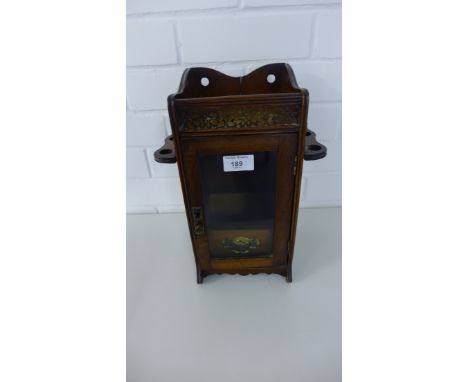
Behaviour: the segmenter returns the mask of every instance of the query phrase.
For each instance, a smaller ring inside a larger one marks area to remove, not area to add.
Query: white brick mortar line
[[[180,40],[179,28],[178,24],[178,20],[176,19],[174,22],[173,26],[174,28],[174,36],[176,48],[177,56],[177,61],[180,65],[181,64],[184,62],[183,58],[182,43]]]
[[[314,54],[318,40],[318,16],[316,13],[312,21],[311,35],[309,39],[310,43],[310,46],[309,59],[312,60],[314,59]]]
[[[197,63],[182,62],[177,64],[147,65],[130,65],[125,68],[129,71],[152,71],[168,69],[182,69],[194,66],[215,66],[219,67],[226,66],[245,66],[258,65],[259,67],[273,62],[284,62],[292,64],[297,63],[334,63],[341,62],[342,58],[331,58],[309,57],[303,57],[305,58],[283,59],[272,59],[267,61],[264,59],[243,60],[239,61],[216,61]]]
[[[139,18],[143,19],[154,18],[178,18],[208,16],[208,17],[222,15],[259,15],[279,14],[309,11],[315,11],[341,9],[341,3],[335,3],[316,4],[275,6],[274,5],[254,7],[249,7],[239,8],[238,6],[234,7],[227,7],[207,9],[182,10],[174,11],[151,12],[127,14],[127,19],[132,19]]]

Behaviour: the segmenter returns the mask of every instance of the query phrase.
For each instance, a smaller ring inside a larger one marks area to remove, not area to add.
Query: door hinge
[[[293,175],[296,176],[297,170],[297,158],[298,160],[297,154],[294,159]]]

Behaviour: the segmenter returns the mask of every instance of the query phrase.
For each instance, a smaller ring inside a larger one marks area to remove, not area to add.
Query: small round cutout
[[[315,151],[319,151],[323,148],[321,146],[317,145],[309,145],[308,148],[308,150]]]
[[[170,149],[161,149],[159,153],[163,155],[166,155],[172,153],[172,150]]]
[[[200,81],[201,85],[205,87],[208,86],[210,81],[209,80],[207,77],[202,77]]]
[[[276,80],[276,76],[273,74],[269,74],[267,77],[267,82],[269,82],[271,84],[275,82]]]
[[[170,141],[174,141],[172,140],[175,138],[171,137],[169,139]]]
[[[309,131],[307,131],[306,134],[306,136],[310,136],[312,133]]]

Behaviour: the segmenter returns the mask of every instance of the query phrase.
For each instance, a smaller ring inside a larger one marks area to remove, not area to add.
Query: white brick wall
[[[303,181],[301,193],[301,206],[341,205],[341,1],[336,0],[127,0],[127,208],[129,212],[166,212],[183,211],[183,202],[176,164],[159,164],[153,161],[153,151],[164,143],[164,137],[171,132],[166,107],[167,96],[177,90],[183,69],[192,66],[207,66],[234,76],[243,75],[264,64],[275,62],[289,62],[294,69],[299,85],[308,89],[310,94],[309,127],[317,133],[318,140],[328,146],[328,156],[320,161],[304,162]]]
[[[196,17],[183,19],[178,22],[179,36],[182,49],[181,55],[184,62],[193,63],[239,61],[265,59],[304,58],[310,55],[310,43],[308,38],[301,38],[301,36],[311,36],[312,14],[300,13],[264,15],[254,13],[239,17],[240,15]]]
[[[177,64],[177,50],[175,42],[174,24],[169,20],[147,19],[132,18],[127,21],[127,65],[152,65],[173,64]]]

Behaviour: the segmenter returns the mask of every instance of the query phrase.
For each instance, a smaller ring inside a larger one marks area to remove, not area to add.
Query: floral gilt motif
[[[180,110],[178,114],[179,124],[181,130],[197,130],[214,129],[237,128],[262,128],[285,127],[296,127],[299,123],[299,114],[300,110],[298,105],[288,105],[270,106],[256,105],[254,106],[228,107],[224,107],[220,109],[194,108]]]

